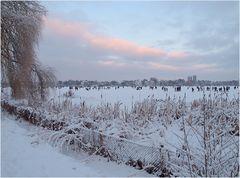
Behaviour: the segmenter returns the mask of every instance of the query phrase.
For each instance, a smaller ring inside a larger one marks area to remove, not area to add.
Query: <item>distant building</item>
[[[197,76],[195,75],[191,76],[188,76],[187,81],[187,82],[189,85],[193,85],[197,83]]]
[[[193,81],[193,80],[192,76],[188,76],[188,80],[186,81],[191,82]]]
[[[195,75],[194,74],[192,78],[194,83],[198,82],[197,81],[197,76]]]

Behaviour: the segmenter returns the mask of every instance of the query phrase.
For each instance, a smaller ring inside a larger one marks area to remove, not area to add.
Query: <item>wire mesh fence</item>
[[[173,160],[174,153],[168,150],[163,147],[155,147],[143,145],[133,142],[129,140],[108,135],[102,133],[97,131],[85,128],[78,127],[74,129],[75,133],[81,136],[82,141],[86,144],[90,144],[93,148],[98,148],[102,147],[105,151],[105,155],[113,160],[123,162],[132,166],[139,168],[139,169],[150,168],[150,170],[146,170],[150,173],[154,173],[158,175],[165,170],[167,174],[171,172],[168,170],[169,161]]]

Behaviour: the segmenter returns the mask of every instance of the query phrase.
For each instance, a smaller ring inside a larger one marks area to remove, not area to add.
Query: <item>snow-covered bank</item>
[[[122,176],[126,177],[133,176],[141,176],[145,177],[150,175],[143,171],[137,170],[131,167],[121,164],[120,165],[114,162],[109,162],[104,158],[97,156],[90,156],[84,153],[68,153],[67,155],[60,153],[57,149],[53,148],[40,139],[39,134],[43,132],[43,129],[36,127],[24,122],[14,121],[15,118],[3,112],[2,111],[1,118],[1,137],[2,141],[1,154],[1,176],[21,176],[25,177],[42,176],[60,177],[65,176],[91,177],[102,176]]]
[[[158,99],[153,96],[148,97],[141,102],[132,103],[132,108],[121,108],[122,103],[103,103],[97,106],[89,106],[82,102],[79,104],[74,104],[72,96],[59,97],[59,101],[51,99],[46,102],[27,105],[15,100],[2,100],[2,108],[34,124],[37,117],[40,121],[37,125],[53,130],[53,125],[46,127],[47,123],[62,123],[63,128],[52,134],[46,131],[44,137],[52,144],[64,149],[66,148],[83,149],[91,152],[95,152],[107,157],[112,160],[125,162],[143,169],[151,167],[155,175],[165,175],[186,176],[237,176],[239,168],[238,160],[239,158],[238,140],[239,132],[239,94],[237,91],[237,97],[230,98],[227,93],[220,93],[212,95],[203,95],[202,99],[194,100],[190,103],[186,102],[186,98],[182,99],[168,97],[165,99]],[[9,103],[9,108],[7,107],[6,103]]]

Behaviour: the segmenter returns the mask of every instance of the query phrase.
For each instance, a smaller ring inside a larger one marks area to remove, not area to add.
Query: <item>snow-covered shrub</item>
[[[187,107],[186,105],[185,98],[181,99],[180,97],[177,101],[176,98],[171,99],[169,96],[167,99],[163,100],[161,100],[160,105],[160,109],[159,116],[164,125],[168,125],[170,124],[175,120],[177,120],[186,113]]]
[[[165,100],[160,100],[156,99],[152,96],[145,99],[143,101],[134,103],[130,109],[125,106],[123,108],[121,102],[117,102],[113,104],[109,103],[102,103],[96,106],[90,106],[86,104],[86,101],[81,102],[79,105],[72,105],[72,101],[71,98],[67,97],[63,100],[61,102],[53,100],[48,103],[48,111],[55,113],[56,116],[51,117],[57,117],[58,120],[63,120],[70,124],[75,123],[83,122],[83,120],[87,119],[92,122],[96,123],[97,127],[96,128],[97,130],[101,128],[101,130],[105,131],[115,127],[117,127],[121,134],[118,134],[125,138],[131,138],[141,134],[140,130],[148,127],[150,123],[157,121],[162,125],[163,125],[167,128],[173,121],[178,119],[186,113],[186,104],[184,99],[179,99],[167,97]],[[118,124],[112,124],[118,122]],[[109,129],[109,124],[111,125]]]
[[[82,135],[78,133],[73,129],[66,128],[62,130],[54,132],[49,135],[48,135],[47,139],[50,144],[58,148],[62,151],[67,150],[72,150],[79,151],[79,149],[81,149],[85,151],[88,151],[92,146],[89,144],[88,143],[84,143],[82,139]]]
[[[141,102],[138,102],[134,103],[131,113],[136,120],[144,123],[141,124],[143,124],[148,120],[152,120],[154,116],[155,116],[157,112],[158,106],[157,100],[152,96],[152,97],[145,99]]]
[[[123,103],[118,102],[116,103],[114,103],[113,114],[114,119],[117,118],[121,117],[120,116],[120,110],[121,112],[120,107],[122,104]]]
[[[74,95],[74,91],[71,89],[69,89],[65,94],[64,92],[64,96],[67,97],[73,97]]]
[[[175,175],[183,176],[224,176],[226,177],[239,176],[239,145],[238,136],[239,132],[238,128],[239,118],[239,98],[229,102],[228,98],[223,99],[221,96],[212,98],[210,97],[206,98],[205,95],[202,100],[199,101],[199,106],[194,109],[199,112],[192,112],[187,116],[181,118],[183,129],[183,135],[180,140],[181,140],[182,144],[181,148],[178,148],[178,153],[176,158],[178,165],[174,164],[172,168],[175,172]],[[189,123],[189,117],[196,120],[193,122]]]

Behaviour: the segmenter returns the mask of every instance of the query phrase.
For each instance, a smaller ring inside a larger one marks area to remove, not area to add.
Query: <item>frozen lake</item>
[[[207,97],[213,97],[219,95],[225,98],[227,95],[230,99],[239,97],[239,88],[234,89],[232,85],[228,92],[221,92],[212,90],[212,86],[208,92],[204,86],[203,90],[198,91],[197,87],[187,87],[181,87],[181,91],[175,91],[175,87],[166,87],[167,91],[162,90],[162,87],[157,87],[157,89],[151,89],[148,87],[143,87],[142,90],[136,90],[136,88],[127,87],[115,89],[115,87],[111,87],[110,89],[93,89],[87,90],[84,88],[79,88],[78,90],[72,89],[71,91],[74,93],[72,97],[69,97],[74,104],[78,104],[84,101],[88,105],[94,106],[98,105],[102,103],[110,103],[112,104],[118,102],[122,103],[123,106],[131,107],[132,104],[138,101],[141,101],[149,97],[153,97],[156,99],[166,99],[167,97],[179,99],[183,99],[186,95],[186,102],[188,103],[196,99],[202,99],[205,92]],[[50,91],[50,98],[54,98],[56,100],[60,100],[61,101],[67,97],[63,95],[70,90],[68,86],[60,89],[56,88]],[[195,90],[192,92],[192,88]],[[221,87],[216,87],[219,88]]]

